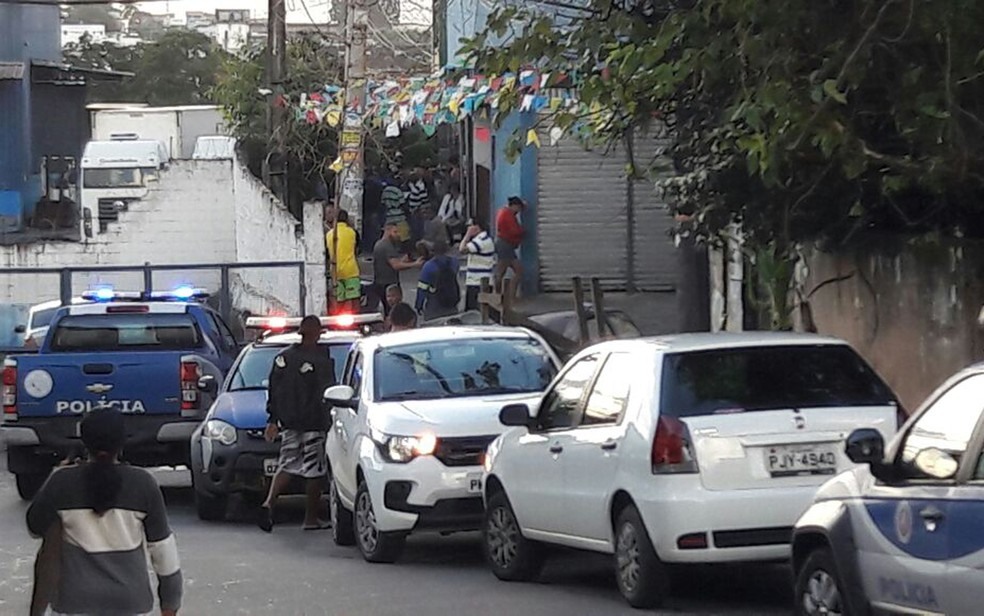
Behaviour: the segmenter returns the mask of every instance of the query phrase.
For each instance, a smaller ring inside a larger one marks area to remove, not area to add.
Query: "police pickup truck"
[[[15,474],[19,494],[25,499],[32,498],[54,466],[67,457],[82,455],[79,426],[82,415],[96,408],[114,407],[126,416],[127,442],[122,456],[132,464],[144,466],[188,465],[190,437],[210,405],[218,387],[238,354],[239,344],[218,314],[202,302],[207,294],[184,286],[171,292],[117,293],[105,288],[82,295],[89,302],[59,308],[36,355],[13,355],[4,359],[2,375],[2,421],[0,431],[7,445],[9,471]]]

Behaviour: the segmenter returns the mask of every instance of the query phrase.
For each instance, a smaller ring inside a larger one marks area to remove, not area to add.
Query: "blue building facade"
[[[59,6],[0,4],[0,231],[18,231],[33,214],[35,206],[42,197],[42,161],[80,157],[89,133],[89,122],[85,107],[85,85],[93,78],[117,79],[122,75],[74,68],[63,64],[60,41],[60,10]]]

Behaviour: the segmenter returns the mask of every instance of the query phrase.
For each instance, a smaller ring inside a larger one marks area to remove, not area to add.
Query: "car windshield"
[[[99,314],[66,316],[58,322],[51,340],[51,349],[57,351],[108,351],[139,348],[153,350],[187,350],[199,348],[202,343],[199,331],[193,318],[188,314],[145,313],[141,314]]]
[[[142,186],[142,181],[139,168],[85,168],[83,174],[83,182],[85,188],[133,188]]]
[[[678,417],[796,408],[878,406],[894,404],[895,398],[883,382],[851,348],[839,345],[809,346],[790,346],[726,349],[670,354],[665,357],[662,381],[661,412]]]
[[[417,399],[435,399],[518,392],[539,392],[544,390],[557,372],[548,352],[535,340],[528,338],[477,338],[462,340],[453,340],[392,347],[377,351],[374,360],[375,400],[382,401]]]
[[[257,389],[267,389],[269,383],[268,379],[276,356],[284,350],[287,346],[255,346],[248,349],[235,369],[230,381],[229,391]],[[340,382],[347,356],[351,347],[350,343],[321,344],[326,348],[334,364],[336,382]]]
[[[49,326],[52,319],[58,307],[43,309],[35,311],[31,316],[28,329],[33,330]]]

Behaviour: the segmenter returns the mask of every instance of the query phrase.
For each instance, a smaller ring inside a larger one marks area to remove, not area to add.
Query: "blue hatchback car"
[[[796,613],[801,615],[938,614],[965,616],[984,614],[984,395],[984,363],[960,372],[938,389],[907,422],[887,448],[878,432],[864,429],[852,433],[847,440],[847,456],[863,466],[836,477],[821,488],[812,505],[794,527],[793,562],[796,574]]]
[[[225,518],[229,496],[238,493],[254,500],[262,499],[278,466],[280,441],[269,443],[263,437],[268,416],[266,411],[268,378],[276,356],[289,346],[300,342],[299,333],[286,333],[265,337],[247,346],[236,360],[205,419],[191,437],[191,468],[197,514],[201,520],[219,521]],[[362,335],[357,331],[324,331],[319,342],[334,362],[336,379],[340,380],[350,347]]]

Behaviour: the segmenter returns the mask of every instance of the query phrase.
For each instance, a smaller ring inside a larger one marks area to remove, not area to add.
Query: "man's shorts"
[[[517,260],[517,249],[510,243],[502,239],[496,239],[494,244],[496,257],[499,262],[505,264],[513,262]]]
[[[327,473],[327,465],[325,445],[326,433],[319,431],[311,431],[305,432],[289,429],[282,429],[281,434],[282,440],[279,461],[279,471],[292,475],[309,479],[324,477]]]
[[[336,285],[335,294],[336,301],[346,301],[359,299],[361,295],[361,278],[357,278],[340,279]]]

